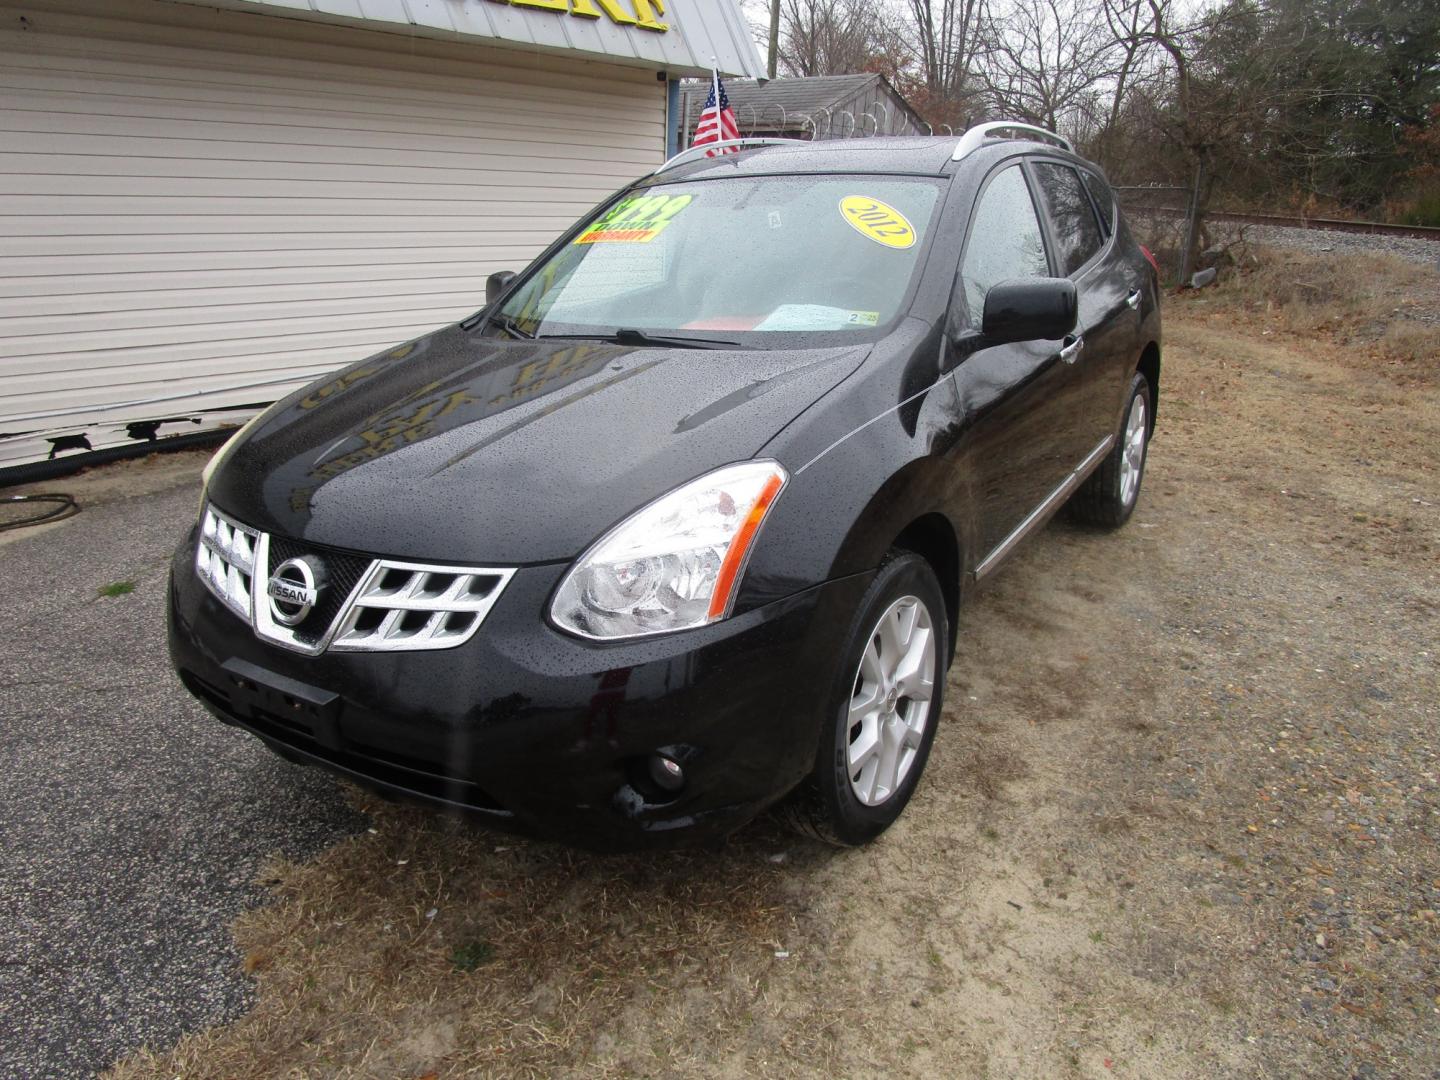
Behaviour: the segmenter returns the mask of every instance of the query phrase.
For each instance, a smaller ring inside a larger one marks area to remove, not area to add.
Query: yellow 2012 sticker
[[[693,200],[692,194],[671,195],[637,196],[622,200],[574,239],[573,244],[612,243],[648,243],[667,227],[671,220]]]
[[[860,233],[870,239],[885,246],[898,249],[905,249],[913,246],[916,240],[916,233],[907,218],[896,209],[883,202],[868,197],[851,195],[844,197],[839,204],[840,211],[847,222]]]

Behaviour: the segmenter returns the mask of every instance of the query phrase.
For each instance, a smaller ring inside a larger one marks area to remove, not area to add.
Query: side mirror
[[[505,290],[516,277],[516,273],[508,270],[494,272],[487,278],[486,287],[486,305],[493,303]]]
[[[1077,293],[1073,281],[1061,278],[1026,278],[1002,282],[990,288],[986,295],[983,314],[982,329],[986,345],[1035,340],[1059,340],[1071,333],[1077,323],[1078,307]]]

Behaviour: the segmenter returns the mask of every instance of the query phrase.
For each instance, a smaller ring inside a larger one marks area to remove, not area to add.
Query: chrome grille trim
[[[285,625],[274,618],[263,583],[255,598],[252,624],[256,634],[262,639],[308,656],[316,656],[324,652],[330,644],[341,621],[353,603],[359,588],[358,584],[346,598],[336,615],[322,636],[312,644],[302,639],[296,629]],[[256,555],[257,566],[265,568],[270,564],[269,552],[270,534],[261,532]],[[375,569],[373,561],[367,575]]]
[[[396,651],[453,648],[470,640],[513,575],[514,569],[460,567],[380,559],[370,570],[341,615],[330,647],[336,650]]]
[[[234,521],[207,504],[202,517],[199,541],[196,546],[195,568],[197,575],[210,591],[234,613],[248,622],[252,619],[254,576],[257,563],[257,548],[261,538],[258,532]]]
[[[339,608],[323,635],[312,644],[273,617],[263,578],[269,565],[270,534],[242,525],[207,503],[203,509],[194,565],[198,578],[234,613],[245,620],[260,639],[312,657],[327,651],[415,651],[453,648],[470,641],[516,571],[512,568],[485,568],[374,559]]]

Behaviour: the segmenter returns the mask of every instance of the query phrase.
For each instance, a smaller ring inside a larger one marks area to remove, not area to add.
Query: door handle
[[[1060,359],[1067,364],[1074,364],[1084,347],[1084,338],[1077,336],[1064,345],[1059,354]]]
[[[1138,310],[1141,301],[1142,293],[1140,289],[1136,289],[1127,295],[1126,300],[1127,305],[1133,309]]]

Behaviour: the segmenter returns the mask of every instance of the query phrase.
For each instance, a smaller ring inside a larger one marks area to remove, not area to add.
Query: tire
[[[913,553],[897,550],[888,555],[857,607],[829,691],[825,725],[812,772],[783,806],[786,818],[802,833],[827,843],[847,847],[863,845],[878,836],[896,820],[908,802],[923,772],[941,712],[949,631],[941,589],[928,562]],[[875,752],[864,754],[867,741]]]
[[[1079,522],[1110,529],[1118,528],[1128,521],[1138,501],[1146,463],[1153,411],[1152,393],[1148,379],[1137,371],[1132,377],[1129,393],[1115,445],[1099,466],[1069,500],[1068,509],[1070,516]]]

